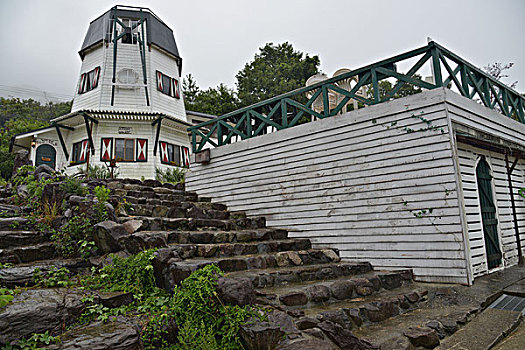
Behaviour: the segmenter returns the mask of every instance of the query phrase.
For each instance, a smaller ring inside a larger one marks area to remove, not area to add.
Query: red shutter
[[[147,139],[137,139],[137,158],[136,156],[137,161],[144,162],[148,161],[147,160]]]
[[[94,70],[94,75],[92,83],[92,89],[96,88],[98,86],[98,82],[100,70],[100,67],[96,67]]]
[[[78,93],[79,94],[83,93],[83,87],[85,78],[85,74],[81,74],[80,80],[79,84]]]
[[[162,80],[162,73],[158,71],[157,72],[157,81],[158,89],[159,91],[163,91]]]
[[[101,161],[107,161],[111,160],[112,150],[112,138],[102,138],[101,143]]]
[[[174,97],[178,99],[180,98],[180,92],[179,81],[177,79],[173,79],[174,93]]]
[[[181,147],[181,153],[182,166],[185,167],[189,168],[190,164],[189,153],[189,148],[185,147]]]
[[[79,161],[81,162],[85,162],[87,158],[87,154],[88,144],[89,143],[88,140],[83,140],[85,141],[82,141],[80,154]]]
[[[163,163],[169,163],[169,160],[167,148],[167,143],[165,142],[160,142],[161,148],[161,159]]]

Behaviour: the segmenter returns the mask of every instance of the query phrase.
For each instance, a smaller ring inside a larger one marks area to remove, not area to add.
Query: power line
[[[62,100],[72,100],[75,95],[70,95],[61,93],[57,93],[40,90],[20,87],[0,84],[0,91],[5,91],[9,93],[18,94],[38,95],[43,97],[46,99],[52,98]]]

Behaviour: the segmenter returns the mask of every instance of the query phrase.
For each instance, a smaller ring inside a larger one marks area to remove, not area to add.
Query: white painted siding
[[[151,121],[113,120],[100,120],[98,124],[95,124],[92,132],[95,148],[95,154],[90,156],[89,164],[103,166],[105,163],[100,161],[101,145],[101,138],[122,138],[135,139],[139,138],[148,140],[147,153],[147,162],[117,162],[118,168],[119,178],[142,178],[151,179],[155,177],[155,168],[158,167],[163,169],[172,166],[160,164],[160,149],[155,156],[153,154],[156,130],[156,127],[151,126]],[[189,147],[189,141],[186,133],[167,126],[162,126],[159,140],[169,142],[178,145]],[[87,134],[83,125],[80,125],[65,138],[68,151],[71,156],[73,143],[78,142],[87,138]],[[77,173],[80,168],[85,168],[86,164],[81,164],[67,167],[65,173],[72,174]],[[132,133],[118,135],[118,129],[123,126],[132,127]],[[62,150],[57,148],[57,153],[63,154]],[[69,165],[69,161],[65,164]],[[114,149],[114,142],[112,146]]]
[[[391,269],[411,267],[419,280],[468,283],[466,262],[453,156],[443,91],[439,90],[363,109],[211,150],[211,161],[208,165],[194,164],[186,182],[186,188],[228,205],[231,210],[244,210],[250,215],[265,215],[269,226],[293,228],[292,236],[312,238],[313,244],[338,248],[344,259],[370,261],[375,267]],[[428,129],[426,119],[431,123],[432,129]]]
[[[492,171],[494,192],[497,208],[499,237],[503,255],[503,268],[517,263],[517,255],[516,242],[508,182],[504,155],[496,152],[492,152],[468,145],[459,143],[458,148],[458,159],[460,168],[464,202],[467,222],[471,261],[474,278],[488,273],[485,249],[485,242],[483,234],[476,177],[476,167],[480,157],[484,155]],[[467,128],[498,137],[503,140],[525,146],[525,125],[505,117],[476,103],[446,91],[447,95],[447,108],[455,129]],[[518,190],[525,187],[525,161],[520,160],[511,176],[514,192],[520,238],[523,248],[525,241],[525,200],[516,194]],[[513,162],[515,157],[510,156],[508,161]]]
[[[82,63],[81,70],[78,75],[77,86],[72,111],[91,109],[98,110],[138,111],[142,112],[163,113],[185,121],[187,120],[183,100],[182,91],[179,99],[168,96],[157,90],[156,77],[157,70],[171,77],[179,80],[180,88],[182,89],[177,61],[170,55],[153,45],[150,47],[146,46],[145,56],[146,60],[146,69],[150,106],[147,105],[143,81],[144,77],[141,58],[138,44],[127,44],[117,43],[117,55],[116,70],[117,74],[123,69],[131,69],[138,74],[138,81],[134,87],[127,87],[120,85],[115,86],[114,105],[111,105],[113,69],[113,42],[106,46],[101,44],[86,54]],[[97,88],[82,94],[78,94],[78,86],[81,74],[88,72],[97,66],[101,67],[99,82]]]

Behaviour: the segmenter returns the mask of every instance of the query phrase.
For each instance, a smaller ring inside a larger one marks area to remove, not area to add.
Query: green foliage
[[[58,287],[66,287],[70,286],[74,284],[70,279],[70,272],[66,267],[58,268],[53,265],[50,271],[43,272],[38,268],[35,269],[33,273],[33,281],[36,286],[51,288]]]
[[[178,343],[173,349],[187,350],[194,349],[210,350],[217,349],[243,349],[239,335],[240,327],[248,317],[259,317],[257,311],[247,307],[224,305],[219,298],[216,292],[217,280],[223,273],[216,265],[209,265],[194,272],[178,286],[174,290],[173,296],[165,306],[151,317],[142,337],[147,349],[164,348],[169,345],[163,340],[169,320],[173,320],[179,326]]]
[[[238,100],[233,90],[221,83],[215,88],[209,88],[203,91],[199,90],[191,102],[186,102],[186,108],[193,111],[207,113],[215,115],[222,115],[235,110],[238,106]],[[187,93],[191,94],[194,92],[189,92]]]
[[[220,116],[234,110],[305,86],[306,80],[311,76],[319,72],[320,62],[318,56],[310,56],[294,49],[289,42],[276,45],[268,42],[264,47],[260,48],[253,61],[247,63],[236,75],[237,83],[237,92],[221,83],[215,88],[209,88],[205,91],[200,90],[193,76],[189,73],[183,81],[183,90],[186,109]],[[306,102],[306,97],[299,98],[299,102]]]
[[[60,185],[59,188],[63,191],[68,194],[80,196],[82,196],[86,195],[87,190],[86,188],[82,186],[82,181],[81,179],[69,176],[66,176],[63,181]]]
[[[164,183],[166,182],[175,184],[179,183],[183,183],[185,178],[185,170],[181,168],[169,168],[165,170],[159,169],[161,168],[156,168],[155,171],[155,179]]]
[[[525,188],[523,188],[519,190],[518,193],[522,198],[525,198]]]
[[[33,334],[30,338],[24,339],[19,340],[16,345],[7,344],[6,346],[2,347],[2,350],[34,350],[47,349],[50,344],[58,342],[59,337],[54,337],[50,335],[48,331],[44,333],[37,333]]]
[[[94,190],[94,193],[97,199],[97,203],[95,205],[95,209],[97,214],[97,218],[99,222],[106,220],[107,220],[108,216],[107,209],[106,211],[105,205],[109,199],[110,191],[110,189],[108,189],[104,186],[96,186]]]
[[[130,292],[134,294],[135,298],[141,299],[145,298],[147,294],[153,292],[156,288],[152,262],[154,250],[147,250],[126,258],[122,258],[116,255],[111,255],[112,263],[103,267],[99,270],[94,270],[91,276],[87,277],[82,283],[86,288],[95,289],[101,289],[114,292],[115,291]]]
[[[12,171],[14,155],[9,153],[9,145],[12,137],[17,134],[49,126],[49,120],[59,116],[70,112],[71,108],[71,102],[57,103],[48,103],[43,105],[37,101],[31,99],[25,100],[21,100],[18,98],[5,99],[0,97],[0,176],[5,179],[10,179]]]
[[[93,226],[91,220],[83,214],[78,216],[74,216],[63,226],[58,230],[52,230],[51,240],[53,243],[55,249],[64,257],[72,257],[78,254],[86,260],[96,248],[93,242],[89,240],[93,232]]]
[[[320,61],[318,56],[310,56],[294,49],[290,43],[286,42],[276,45],[268,42],[264,47],[260,48],[253,61],[246,64],[236,75],[238,96],[240,102],[239,107],[243,107],[293,90],[305,86],[306,80],[311,76],[319,72]]]
[[[110,179],[111,177],[111,170],[105,166],[101,165],[87,165],[87,167],[85,168],[80,168],[78,172],[78,176],[86,178],[91,179]],[[116,178],[118,175],[118,170],[114,170],[113,178]]]
[[[16,294],[15,290],[13,290],[5,288],[0,288],[0,308],[5,306],[11,302],[14,298],[15,293]]]
[[[409,83],[403,85],[392,97],[394,99],[400,98],[412,95],[422,92],[422,88],[413,85]],[[379,94],[380,99],[383,99],[393,90],[394,86],[390,81],[385,79],[378,82]],[[373,89],[371,84],[367,88],[367,93],[369,96],[373,96]],[[417,79],[422,80],[422,76],[418,74],[414,74],[413,78]]]

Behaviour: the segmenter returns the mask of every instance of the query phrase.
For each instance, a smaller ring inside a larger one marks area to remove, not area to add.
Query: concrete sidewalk
[[[521,311],[502,310],[488,307],[503,294],[525,297],[525,267],[515,266],[500,272],[485,276],[475,280],[473,286],[455,289],[465,297],[478,302],[482,311],[463,327],[455,333],[442,341],[439,349],[472,350],[496,349],[503,350],[510,350],[525,349],[525,327],[522,321],[524,317]]]

